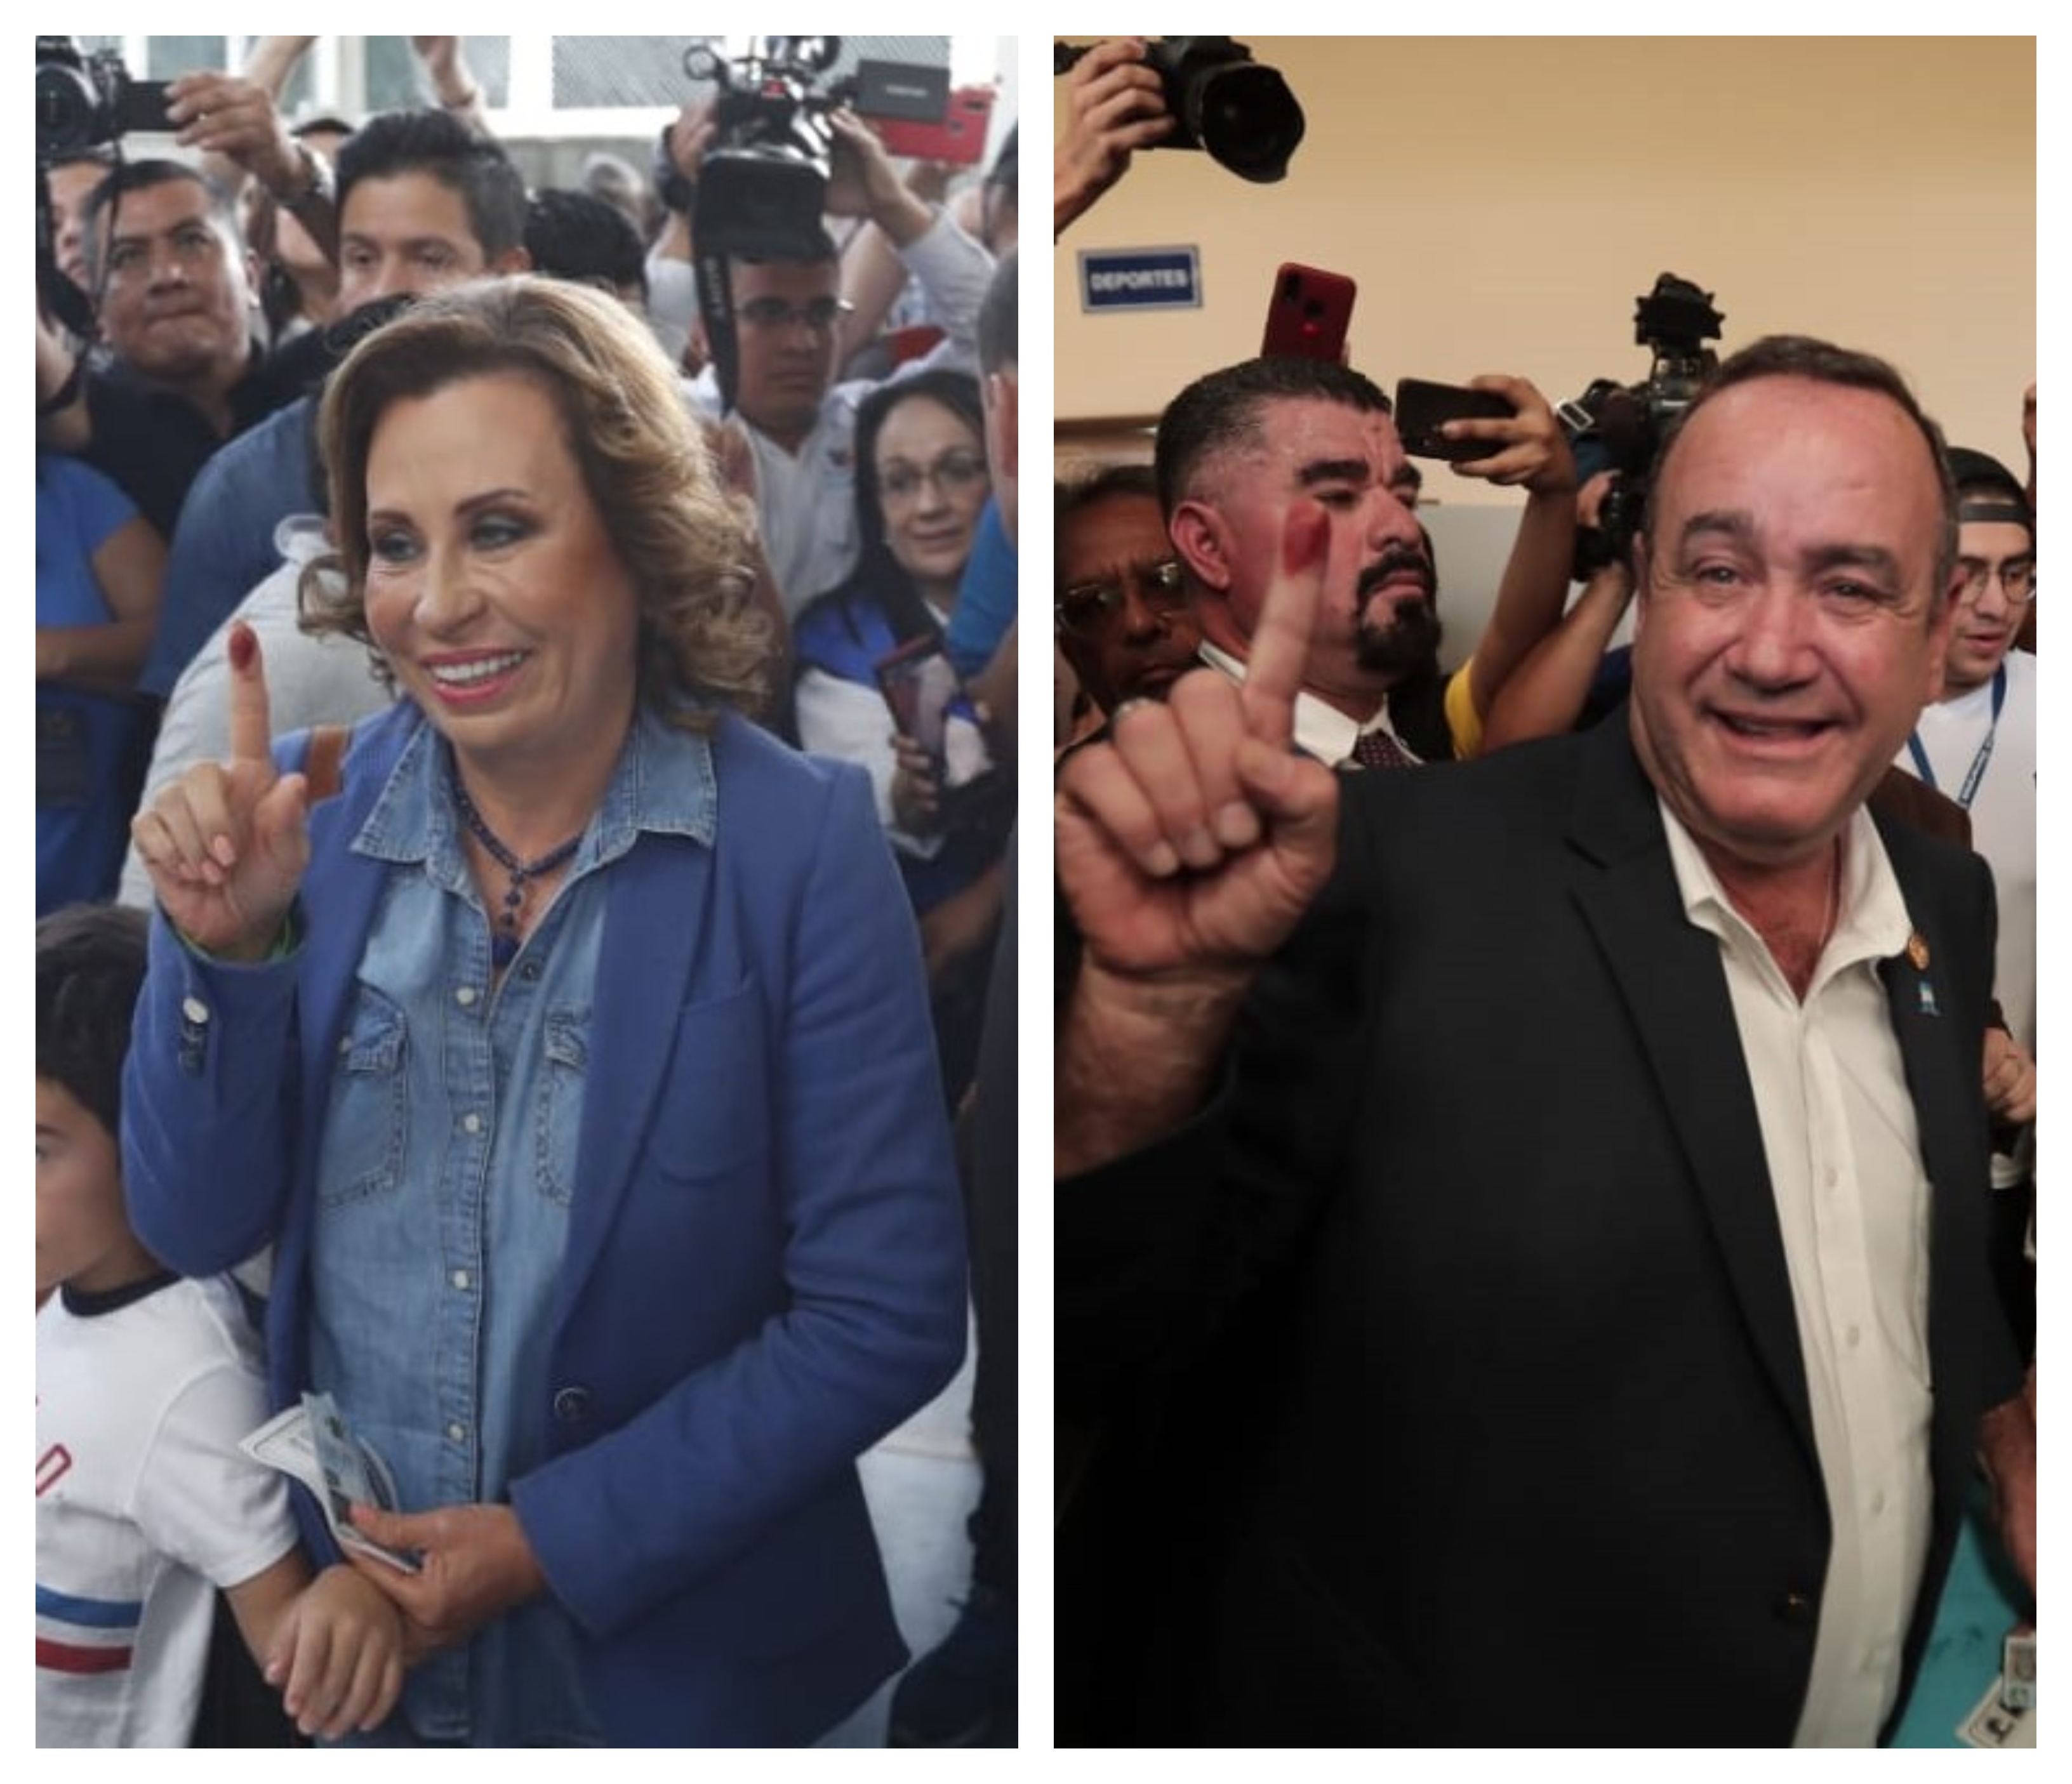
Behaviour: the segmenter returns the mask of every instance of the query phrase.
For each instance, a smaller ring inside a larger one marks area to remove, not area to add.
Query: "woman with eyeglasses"
[[[968,374],[933,369],[878,387],[860,405],[854,434],[861,550],[853,574],[802,613],[794,629],[796,728],[805,750],[860,762],[870,773],[880,818],[898,861],[923,932],[948,1092],[954,1099],[967,1080],[983,994],[986,950],[1000,911],[1001,859],[1013,803],[1009,776],[990,766],[981,719],[939,652],[989,487],[979,388]]]
[[[327,754],[307,733],[272,746],[262,659],[248,628],[232,634],[232,760],[191,767],[135,824],[159,906],[125,1092],[125,1182],[138,1234],[173,1268],[211,1274],[271,1246],[270,1389],[282,1408],[316,1390],[386,1466],[397,1510],[352,1508],[352,1527],[409,1563],[348,1556],[402,1611],[409,1673],[396,1713],[352,1739],[375,1745],[758,1745],[808,1742],[851,1711],[905,1660],[856,1458],[942,1387],[962,1357],[965,1249],[917,947],[862,775],[797,756],[749,721],[772,642],[750,598],[750,541],[652,337],[616,300],[564,282],[520,276],[427,297],[360,343],[328,385],[321,426],[339,551],[304,573],[305,623],[363,641],[400,697]],[[333,1542],[310,1502],[305,1532],[326,1556]]]

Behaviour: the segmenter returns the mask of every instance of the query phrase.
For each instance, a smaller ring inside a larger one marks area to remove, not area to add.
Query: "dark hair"
[[[461,195],[471,232],[486,260],[493,259],[522,245],[527,220],[523,178],[500,145],[475,133],[454,116],[442,109],[420,109],[380,113],[358,129],[339,147],[335,162],[337,208],[341,220],[352,190],[362,180],[422,173]]]
[[[1941,515],[1931,611],[1939,611],[1956,561],[1958,528],[1956,493],[1942,431],[1920,406],[1901,374],[1885,360],[1811,337],[1781,335],[1762,337],[1725,359],[1689,406],[1676,417],[1667,430],[1651,476],[1642,530],[1650,541],[1655,538],[1656,504],[1672,451],[1694,416],[1726,388],[1766,378],[1790,378],[1881,394],[1898,406],[1921,435],[1927,447],[1940,495]]]
[[[976,343],[981,369],[988,376],[1018,361],[1018,252],[1011,251],[997,264],[983,300],[977,322]]]
[[[645,298],[648,288],[644,251],[636,228],[625,212],[613,203],[586,191],[547,187],[534,193],[528,201],[524,243],[536,272],[609,288],[613,295],[625,286],[636,287]]]
[[[1205,461],[1232,449],[1258,442],[1262,411],[1268,403],[1283,400],[1322,399],[1367,413],[1388,415],[1392,404],[1380,388],[1362,374],[1334,363],[1289,357],[1269,357],[1248,360],[1209,373],[1185,388],[1166,409],[1158,424],[1154,456],[1161,504],[1168,517],[1191,491],[1194,479]]]
[[[1137,497],[1158,504],[1157,475],[1152,467],[1140,463],[1119,463],[1100,466],[1087,473],[1057,482],[1054,491],[1054,540],[1061,540],[1067,524],[1075,516],[1102,502],[1117,498]],[[1059,594],[1064,586],[1061,553],[1054,557],[1054,585]]]
[[[858,405],[855,423],[853,454],[858,519],[861,543],[856,580],[883,593],[885,607],[896,635],[902,639],[934,631],[935,623],[905,569],[893,559],[886,536],[875,454],[877,438],[890,415],[909,401],[927,399],[947,409],[970,427],[983,452],[985,436],[983,409],[976,381],[968,373],[944,369],[932,369],[878,385]]]
[[[1951,446],[1947,455],[1959,500],[1959,521],[2000,518],[2025,528],[2034,541],[2037,520],[2025,487],[2004,465],[1990,455],[1973,449]]]
[[[92,166],[105,172],[120,165],[121,158],[113,145],[97,144],[74,147],[57,153],[43,164],[47,171],[74,166]]]
[[[754,239],[729,252],[725,257],[730,270],[736,265],[818,265],[840,262],[840,249],[824,226],[817,223],[804,231],[787,221],[771,222],[767,229],[752,232]]]
[[[59,1084],[96,1117],[113,1137],[119,1134],[121,1085],[135,1005],[143,982],[147,960],[148,919],[142,910],[124,906],[82,904],[68,906],[39,920],[36,927],[36,1075]]]
[[[754,604],[751,534],[740,504],[725,490],[703,438],[686,412],[676,378],[645,325],[616,299],[564,280],[522,275],[469,282],[423,298],[363,339],[329,380],[320,411],[319,459],[327,467],[337,549],[306,568],[301,586],[305,630],[343,634],[370,643],[364,604],[368,559],[367,471],[376,426],[393,403],[430,395],[462,380],[505,374],[527,378],[549,397],[561,417],[562,438],[605,532],[637,588],[640,608],[639,693],[646,705],[690,729],[708,728],[710,718],[681,705],[683,695],[705,695],[751,709],[762,701],[772,654],[769,622]]]
[[[150,158],[116,164],[109,174],[90,190],[81,206],[82,250],[89,267],[101,259],[101,216],[119,196],[177,182],[191,182],[205,195],[211,220],[219,224],[232,245],[242,245],[234,208],[223,189],[189,164],[167,158]]]

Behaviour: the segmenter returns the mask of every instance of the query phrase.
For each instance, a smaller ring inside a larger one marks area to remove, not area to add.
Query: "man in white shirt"
[[[2008,469],[1983,453],[1954,448],[1950,455],[1959,493],[1960,595],[1947,655],[1942,697],[1925,708],[1896,764],[1957,802],[1970,816],[1973,845],[1992,867],[1999,909],[1995,988],[2013,1046],[2007,1118],[2019,1131],[2007,1132],[1993,1161],[1996,1270],[2019,1344],[2033,1346],[2035,1319],[2033,1268],[2022,1254],[2033,1210],[2036,1013],[2037,658],[2012,646],[2033,603],[2036,585],[2035,516],[2022,485]]]
[[[1081,951],[1059,1007],[1056,1077],[1057,1392],[1061,1414],[1110,1419],[1183,1358],[1215,1429],[1167,1515],[1186,1533],[1185,1564],[1154,1576],[1162,1536],[1137,1531],[1110,1613],[1178,1680],[1156,1737],[1225,1745],[1869,1745],[1892,1725],[1923,1649],[1974,1469],[1985,1458],[2011,1554],[2033,1588],[2034,1421],[1984,1271],[1988,1122],[1980,1066],[1990,980],[1992,890],[1971,855],[1866,816],[1863,803],[1940,680],[1955,606],[1955,510],[1936,431],[1889,366],[1819,342],[1762,340],[1728,360],[1664,449],[1638,552],[1634,695],[1625,720],[1441,774],[1339,776],[1287,748],[1334,578],[1330,477],[1283,486],[1244,686],[1196,673],[1067,761],[1057,799],[1057,861]]]
[[[1462,424],[1489,444],[1469,474],[1527,488],[1529,498],[1495,606],[1470,659],[1450,676],[1439,668],[1440,619],[1430,545],[1407,501],[1406,459],[1383,393],[1359,372],[1327,362],[1277,357],[1248,361],[1204,376],[1181,392],[1161,418],[1157,450],[1159,492],[1175,549],[1187,568],[1207,662],[1240,680],[1279,543],[1279,508],[1292,491],[1315,495],[1330,517],[1325,591],[1296,709],[1296,746],[1328,763],[1381,767],[1470,757],[1479,750],[1481,717],[1512,668],[1561,616],[1573,543],[1574,463],[1550,409],[1524,380],[1488,380],[1517,409],[1511,419]]]
[[[841,314],[841,258],[824,232],[816,244],[753,258],[737,253],[728,259],[738,365],[730,405],[709,367],[693,387],[698,406],[713,419],[730,413],[749,450],[763,546],[788,618],[841,582],[854,566],[860,546],[855,508],[853,445],[856,406],[878,380],[835,381]],[[911,366],[944,365],[976,372],[976,323],[993,269],[993,257],[940,209],[924,202],[906,186],[875,134],[850,113],[830,116],[836,152],[824,203],[830,215],[859,216],[883,234],[929,296],[948,337],[933,352]],[[709,120],[688,115],[672,126],[669,148],[686,197],[693,191],[714,139]],[[687,219],[672,220],[684,259],[693,258]]]

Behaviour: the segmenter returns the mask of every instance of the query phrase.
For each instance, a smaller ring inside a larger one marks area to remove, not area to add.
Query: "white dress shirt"
[[[1902,896],[1872,820],[1860,809],[1845,834],[1837,920],[1802,1003],[1758,935],[1735,910],[1694,841],[1665,806],[1662,812],[1688,919],[1716,936],[1754,1095],[1787,1264],[1833,1531],[1811,1679],[1794,1742],[1805,1746],[1871,1746],[1897,1699],[1903,1644],[1923,1573],[1930,1527],[1929,1436],[1932,1400],[1926,1346],[1928,1183],[1922,1169],[1916,1119],[1877,963],[1904,951],[1912,931]]]

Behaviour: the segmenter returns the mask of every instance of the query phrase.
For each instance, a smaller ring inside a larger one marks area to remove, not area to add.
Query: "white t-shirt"
[[[2033,1054],[2036,1046],[2036,959],[2037,856],[2037,658],[2029,653],[2011,650],[2004,659],[2008,685],[1996,727],[1993,721],[1992,681],[1925,709],[1914,733],[1926,756],[1936,790],[1959,801],[1989,732],[1993,745],[1977,775],[1967,808],[1974,847],[1992,869],[1999,910],[1995,989],[2012,1033]],[[1996,1158],[1993,1182],[2004,1186],[2027,1176],[2033,1129],[2025,1131],[2022,1159]],[[1895,759],[1899,767],[1919,775],[1911,750],[1903,747]]]
[[[855,567],[861,545],[856,510],[853,452],[856,407],[878,384],[868,380],[837,383],[825,395],[815,427],[796,453],[787,452],[736,415],[732,420],[753,451],[761,540],[787,618],[796,618],[812,600],[840,586]],[[931,229],[898,253],[944,319],[948,336],[931,352],[894,370],[894,380],[933,367],[976,372],[976,323],[993,269],[993,257],[945,214],[939,213]],[[717,376],[709,368],[692,386],[694,409],[709,420],[723,419]]]
[[[284,1477],[241,1454],[237,1443],[268,1416],[257,1346],[228,1280],[171,1280],[138,1298],[103,1307],[60,1291],[37,1314],[36,1737],[39,1747],[186,1745],[199,1707],[212,1626],[214,1589],[242,1585],[277,1562],[296,1544]]]

